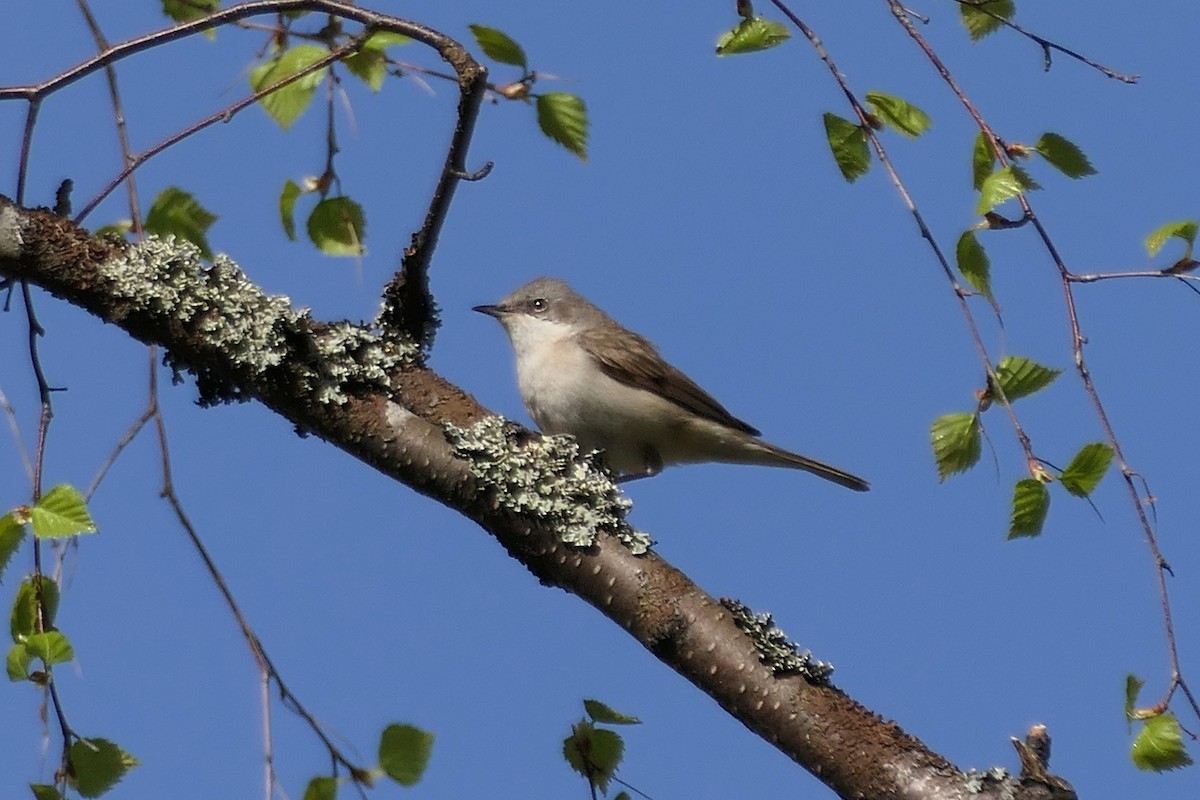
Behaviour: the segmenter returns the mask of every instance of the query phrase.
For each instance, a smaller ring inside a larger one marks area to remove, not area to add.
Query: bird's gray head
[[[557,278],[540,277],[520,287],[497,304],[476,306],[473,310],[496,318],[511,332],[519,319],[542,320],[576,329],[589,327],[607,320],[607,316],[577,293],[565,282]]]

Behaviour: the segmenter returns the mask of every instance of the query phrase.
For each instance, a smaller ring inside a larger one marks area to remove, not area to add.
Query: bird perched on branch
[[[800,469],[860,492],[870,488],[865,480],[830,465],[783,449],[760,439],[758,430],[737,418],[688,377],[665,361],[649,340],[626,329],[560,279],[541,277],[523,286],[495,305],[477,305],[473,310],[496,318],[504,326],[515,352],[519,390],[531,417],[545,434],[573,434],[582,450],[601,450],[608,466],[624,480],[654,475],[671,464],[710,462],[753,464]]]

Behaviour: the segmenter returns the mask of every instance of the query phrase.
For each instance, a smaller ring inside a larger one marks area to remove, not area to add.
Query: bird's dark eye
[[[543,298],[537,298],[532,301],[531,306],[534,311],[539,312],[545,311],[547,309],[548,305],[547,301]]]

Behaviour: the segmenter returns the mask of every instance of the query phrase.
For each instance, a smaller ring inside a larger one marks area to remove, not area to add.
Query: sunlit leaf
[[[582,721],[572,726],[572,733],[563,741],[563,755],[570,766],[603,792],[607,791],[608,784],[623,756],[623,739],[613,731],[596,727],[588,721]]]
[[[1103,478],[1112,461],[1114,451],[1108,444],[1100,442],[1086,444],[1062,472],[1060,481],[1064,488],[1074,496],[1087,497]]]
[[[88,511],[85,499],[79,491],[69,484],[60,484],[47,491],[30,509],[30,519],[33,532],[36,538],[57,538],[86,533],[93,533],[98,530]]]
[[[1087,157],[1079,147],[1061,135],[1048,131],[1041,136],[1035,146],[1035,150],[1049,163],[1061,172],[1071,178],[1080,178],[1097,173]]]
[[[5,569],[11,558],[23,541],[25,534],[25,526],[17,522],[15,516],[10,512],[0,517],[0,578],[2,578]]]
[[[1182,738],[1180,724],[1172,713],[1163,714],[1145,719],[1143,727],[1132,746],[1131,755],[1133,762],[1139,769],[1160,772],[1172,770],[1191,765],[1193,761],[1186,751]]]
[[[609,706],[597,700],[585,699],[583,702],[587,713],[594,722],[609,724],[641,724],[641,720],[634,716],[624,714],[616,711]]]
[[[536,105],[538,124],[545,135],[562,145],[583,160],[587,159],[588,118],[584,101],[576,95],[568,93],[549,93],[538,96]]]
[[[529,69],[526,55],[520,44],[506,34],[497,29],[477,24],[472,24],[468,26],[485,55],[494,60],[501,63],[520,67],[525,70]]]
[[[14,642],[20,643],[39,630],[38,621],[38,600],[40,595],[42,614],[42,629],[50,629],[53,625],[59,602],[59,589],[54,580],[46,574],[26,576],[17,590],[10,618],[10,633]]]
[[[1061,370],[1051,369],[1021,356],[1006,356],[996,365],[995,372],[1005,396],[1010,402],[1033,394],[1049,385],[1061,374]]]
[[[11,646],[6,656],[6,672],[10,681],[15,682],[29,680],[29,668],[34,658],[26,649],[23,643],[18,643]]]
[[[358,51],[344,58],[343,62],[351,73],[363,80],[374,91],[379,91],[387,74],[387,62],[386,47],[410,44],[412,39],[401,34],[389,31],[377,31],[369,36],[360,47]]]
[[[1018,481],[1015,485],[1010,526],[1007,538],[1031,537],[1040,535],[1049,509],[1050,495],[1044,483],[1034,478],[1026,478]]]
[[[84,798],[95,798],[106,792],[119,782],[131,768],[138,765],[138,761],[111,741],[101,738],[79,739],[70,746],[68,759],[71,768],[68,780]]]
[[[379,764],[387,775],[402,785],[411,786],[418,782],[427,766],[431,755],[434,738],[433,734],[407,724],[391,724],[383,731],[379,747]]]
[[[306,109],[311,102],[317,88],[325,78],[328,71],[328,66],[315,70],[261,98],[258,102],[282,128],[287,129]],[[253,92],[258,92],[300,72],[329,56],[329,49],[309,44],[300,44],[293,47],[259,65],[250,73],[250,85]]]
[[[307,230],[310,240],[324,253],[337,256],[358,256],[364,254],[365,220],[361,206],[349,198],[344,196],[323,199],[315,206],[307,221]]]
[[[1041,188],[1022,168],[1011,165],[993,172],[982,181],[976,213],[985,214],[1007,200],[1014,198],[1026,192]]]
[[[981,130],[976,137],[972,153],[972,165],[973,187],[977,191],[981,189],[984,181],[995,170],[996,158],[995,153],[992,148],[988,136]]]
[[[872,107],[877,117],[901,133],[911,138],[916,138],[929,129],[931,125],[931,119],[923,110],[901,98],[876,92],[868,92],[865,99]]]
[[[204,258],[211,259],[213,255],[207,240],[207,231],[218,218],[199,204],[193,195],[177,187],[172,186],[161,191],[155,199],[145,218],[144,227],[147,232],[163,237],[171,235],[190,242],[198,248]]]
[[[773,48],[788,40],[791,34],[788,28],[781,23],[758,16],[742,19],[736,27],[719,37],[716,47],[716,55],[722,56],[755,52]]]
[[[993,299],[990,283],[990,262],[974,231],[966,230],[960,237],[956,246],[956,260],[958,268],[963,277],[970,286],[990,300]]]
[[[963,24],[967,29],[971,39],[977,41],[1003,26],[1003,20],[1009,20],[1015,13],[1015,5],[1013,0],[994,0],[990,2],[959,3],[959,8]]]
[[[1163,225],[1151,233],[1145,240],[1145,246],[1150,256],[1155,256],[1169,239],[1178,238],[1186,243],[1185,258],[1190,258],[1200,224],[1193,220],[1180,220]]]
[[[34,633],[29,635],[24,642],[25,649],[32,657],[40,659],[48,665],[69,662],[75,658],[73,648],[66,636],[58,630],[41,633]]]
[[[827,112],[823,116],[827,140],[840,171],[848,182],[852,182],[867,172],[870,166],[870,155],[867,143],[867,134],[862,127],[840,116]]]
[[[931,427],[931,440],[940,479],[944,480],[951,475],[968,469],[979,460],[981,453],[981,437],[976,416],[971,413],[950,413],[937,418]]]

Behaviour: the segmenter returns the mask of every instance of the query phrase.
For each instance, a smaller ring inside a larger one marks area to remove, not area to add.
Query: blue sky
[[[592,117],[590,160],[584,165],[537,134],[531,108],[485,105],[469,162],[496,162],[491,177],[459,189],[431,274],[443,318],[431,365],[496,411],[525,422],[502,330],[471,310],[541,273],[560,276],[636,331],[772,441],[868,477],[874,490],[863,496],[791,471],[725,466],[683,467],[629,486],[634,523],[657,538],[659,551],[707,590],[772,612],[791,637],[835,665],[838,685],[963,767],[1017,766],[1008,738],[1044,722],[1054,737],[1053,767],[1087,797],[1194,798],[1196,770],[1155,777],[1134,770],[1121,705],[1125,673],[1146,677],[1148,699],[1162,691],[1168,668],[1151,560],[1120,482],[1110,474],[1089,506],[1056,490],[1043,537],[1006,543],[1007,502],[1024,460],[1001,413],[987,414],[991,451],[972,472],[939,484],[927,438],[934,417],[971,407],[982,370],[946,281],[882,171],[845,185],[822,138],[821,113],[847,114],[843,97],[809,47],[799,41],[758,56],[715,59],[713,41],[736,21],[730,4],[639,4],[635,13],[601,4],[463,2],[375,4],[468,40],[472,21],[499,27],[522,42],[535,68],[564,78],[537,88],[581,93]],[[627,731],[624,778],[656,799],[829,792],[574,597],[544,588],[475,526],[251,404],[199,410],[191,382],[174,387],[160,371],[177,487],[191,516],[290,687],[369,763],[380,728],[407,720],[437,733],[433,762],[419,790],[429,796],[586,797],[585,787],[560,761],[560,742],[590,696],[645,720]],[[79,658],[56,673],[72,726],[117,741],[142,760],[115,796],[236,797],[262,793],[257,685],[251,657],[159,493],[157,446],[145,435],[121,458],[91,505],[102,531],[69,556],[60,622]],[[1200,11],[1181,1],[1133,12],[1080,3],[1019,4],[1018,22],[1142,81],[1128,87],[1060,55],[1046,74],[1037,46],[1005,32],[970,46],[951,2],[934,2],[925,32],[998,133],[1015,142],[1056,130],[1085,148],[1100,174],[1078,183],[1039,169],[1034,206],[1069,265],[1080,272],[1145,269],[1144,235],[1168,220],[1195,216],[1193,41]],[[221,217],[209,235],[262,285],[329,319],[369,319],[435,183],[456,97],[450,86],[396,81],[373,97],[351,85],[352,121],[338,108],[343,188],[367,208],[369,254],[359,267],[284,240],[275,211],[280,184],[321,170],[324,115],[312,112],[285,134],[254,108],[152,161],[138,174],[143,199],[180,184]],[[1200,298],[1175,281],[1105,282],[1077,289],[1089,363],[1128,458],[1158,497],[1157,533],[1177,577],[1170,584],[1185,674],[1200,682],[1200,508],[1188,401],[1200,390],[1188,351]],[[917,142],[885,135],[891,155],[943,248],[975,220],[968,159],[975,130],[881,2],[799,7],[856,89],[900,94],[931,114],[935,127]],[[43,363],[56,393],[45,481],[85,486],[145,402],[146,351],[115,328],[39,294]],[[1101,432],[1073,371],[1057,275],[1029,229],[987,236],[1004,330],[975,302],[989,346],[1067,370],[1051,389],[1017,406],[1038,453],[1061,464]],[[134,146],[141,149],[240,97],[262,34],[227,31],[125,61],[120,70]],[[114,175],[119,163],[102,79],[93,77],[49,100],[41,115],[28,190],[31,204],[50,204],[58,181],[73,177],[79,205]],[[35,83],[89,56],[92,42],[76,13],[24,3],[9,11],[10,44],[0,51],[0,84]],[[51,779],[35,691],[16,684],[0,690],[0,797],[21,797],[26,782]],[[20,313],[0,315],[0,381],[30,442],[37,414]],[[277,769],[291,797],[328,762],[300,720],[276,710]],[[149,1],[95,9],[111,41],[164,25]],[[27,501],[28,483],[7,430],[0,439],[0,507]],[[0,104],[0,146],[15,165],[23,107]],[[32,556],[21,551],[0,588],[5,604]],[[94,212],[94,226],[126,215],[119,197]],[[414,46],[396,54],[428,66],[437,62]],[[15,191],[15,166],[0,191]]]

